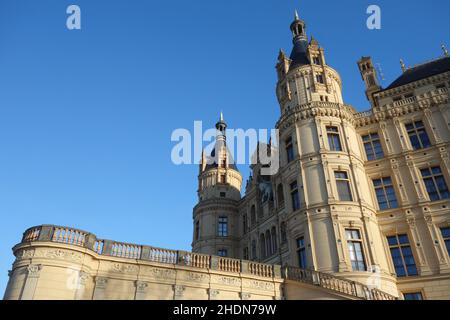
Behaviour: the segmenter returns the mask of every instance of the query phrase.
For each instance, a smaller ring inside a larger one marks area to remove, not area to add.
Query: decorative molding
[[[139,269],[138,266],[134,265],[117,263],[113,263],[111,267],[111,271],[121,273],[137,273]]]

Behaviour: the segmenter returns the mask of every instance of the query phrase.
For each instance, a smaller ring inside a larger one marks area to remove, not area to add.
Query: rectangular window
[[[386,210],[396,208],[398,207],[398,205],[394,188],[392,184],[392,181],[390,177],[387,177],[379,179],[374,179],[373,182],[374,187],[378,203],[380,210]]]
[[[448,228],[441,228],[441,233],[445,243],[448,254],[450,257],[450,227],[446,227]]]
[[[247,233],[248,229],[248,219],[247,214],[244,214],[243,217],[243,232],[246,233]]]
[[[291,191],[291,195],[293,211],[299,210],[300,208],[300,203],[298,190],[298,186],[296,181],[292,183],[291,183],[290,187]]]
[[[200,229],[199,226],[199,221],[196,221],[195,226],[195,240],[198,240],[199,238]]]
[[[316,65],[320,65],[321,63],[320,62],[320,58],[318,57],[313,57],[313,63]]]
[[[217,255],[223,257],[227,257],[228,255],[227,249],[219,249]]]
[[[327,126],[326,129],[328,139],[329,149],[332,151],[342,151],[342,149],[339,132],[338,128],[334,126]]]
[[[414,276],[418,275],[414,257],[410,246],[408,237],[405,233],[401,235],[387,237],[392,259],[397,277]]]
[[[339,198],[339,200],[344,201],[353,201],[350,185],[350,180],[349,180],[347,172],[343,171],[336,171],[335,174],[336,184],[338,192]]]
[[[220,183],[225,184],[226,182],[226,176],[227,175],[223,174],[221,175],[220,176]]]
[[[306,269],[307,264],[306,263],[306,248],[305,244],[304,237],[301,237],[296,240],[297,246],[297,252],[298,258],[299,268]]]
[[[228,235],[228,218],[223,216],[222,216],[218,218],[218,236],[223,237],[227,237]]]
[[[380,140],[378,133],[371,133],[373,134],[369,134],[362,137],[367,158],[370,161],[374,160],[381,159],[385,156],[384,155]]]
[[[257,247],[256,240],[252,240],[251,246],[252,254],[252,259],[255,260],[257,259]]]
[[[366,271],[366,266],[363,252],[361,236],[359,230],[353,229],[346,229],[346,235],[349,252],[351,262],[353,271]]]
[[[421,174],[429,196],[431,201],[436,201],[450,198],[450,194],[444,177],[440,167],[438,165],[437,167],[433,167],[421,169]]]
[[[415,150],[431,147],[431,143],[428,136],[423,123],[422,121],[417,121],[415,122],[409,123],[405,125],[409,137],[413,148]]]
[[[290,136],[285,142],[286,147],[287,159],[288,163],[289,163],[294,160],[294,149],[292,141],[292,139]]]
[[[324,79],[324,75],[322,74],[317,74],[316,77],[317,82],[323,84],[325,83]]]
[[[423,300],[423,297],[421,292],[415,292],[413,293],[403,293],[404,299],[405,300]]]
[[[249,252],[248,247],[244,247],[243,252],[243,259],[245,260],[249,260]]]

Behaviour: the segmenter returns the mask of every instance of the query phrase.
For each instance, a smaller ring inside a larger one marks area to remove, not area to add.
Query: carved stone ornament
[[[174,285],[174,292],[176,297],[180,297],[184,294],[185,288],[184,286],[178,285]]]
[[[86,285],[87,280],[90,278],[89,274],[85,272],[81,271],[79,273],[79,281],[80,285]]]
[[[105,289],[108,281],[108,279],[104,277],[96,277],[96,288],[103,289]]]
[[[215,289],[208,289],[208,292],[210,299],[213,299],[217,297],[220,292],[219,290]]]
[[[251,294],[250,293],[242,292],[240,294],[242,300],[249,300],[251,298]]]
[[[138,266],[126,264],[114,263],[111,267],[111,271],[122,273],[136,273],[138,270]]]
[[[138,292],[145,292],[148,286],[148,283],[143,281],[137,280],[135,283],[136,287]]]
[[[27,267],[28,272],[28,276],[31,277],[39,277],[40,272],[42,268],[42,265],[32,264]]]

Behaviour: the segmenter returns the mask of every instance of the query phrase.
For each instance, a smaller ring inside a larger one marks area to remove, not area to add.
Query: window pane
[[[442,228],[441,231],[443,237],[446,238],[450,238],[450,228]]]
[[[398,239],[400,244],[409,244],[409,240],[407,235],[398,235]]]
[[[405,300],[423,300],[422,294],[420,293],[404,293],[403,295]]]
[[[390,236],[392,237],[387,237],[388,243],[390,246],[395,245],[399,244],[398,243],[397,238],[396,236]]]

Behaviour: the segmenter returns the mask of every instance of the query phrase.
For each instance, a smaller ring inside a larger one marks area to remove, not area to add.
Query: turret
[[[381,86],[379,84],[376,71],[373,65],[371,57],[362,57],[357,63],[363,80],[365,84],[366,91],[366,97],[371,102],[371,106],[375,106],[376,102],[373,97],[373,94],[381,90]]]
[[[192,247],[194,252],[216,255],[231,256],[236,256],[238,253],[238,203],[241,198],[241,193],[242,177],[237,168],[226,142],[226,130],[227,126],[222,113],[219,120],[216,124],[217,134],[214,148],[208,156],[203,151],[200,165],[198,197],[198,203],[194,208],[193,212],[194,224],[194,233]]]

